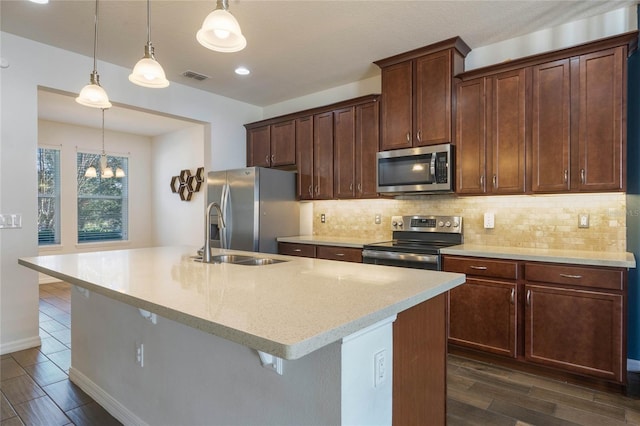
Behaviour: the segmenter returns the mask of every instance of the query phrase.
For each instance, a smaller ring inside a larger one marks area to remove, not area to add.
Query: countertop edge
[[[582,257],[577,254],[565,253],[551,254],[522,253],[508,252],[509,248],[482,247],[466,248],[463,246],[453,246],[446,248],[440,250],[442,254],[474,257],[503,259],[510,260],[531,261],[551,263],[576,264],[577,265],[610,267],[635,268],[636,262],[633,254],[629,253],[622,254],[620,259],[598,259],[586,256]],[[583,253],[589,253],[596,254],[599,252],[590,252],[586,251]],[[622,259],[624,255],[627,259]]]
[[[332,246],[356,248],[362,249],[365,244],[371,243],[370,239],[362,242],[353,240],[351,241],[347,240],[343,241],[339,239],[333,239],[336,237],[324,237],[302,236],[297,236],[295,237],[278,237],[276,241],[281,242],[300,244],[313,245]]]

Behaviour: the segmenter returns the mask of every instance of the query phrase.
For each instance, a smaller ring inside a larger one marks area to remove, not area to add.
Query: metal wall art
[[[194,176],[192,175],[190,170],[186,169],[182,170],[178,176],[172,176],[170,184],[171,192],[179,194],[181,201],[190,201],[194,192],[199,192],[199,191],[204,181],[204,167],[198,167]]]

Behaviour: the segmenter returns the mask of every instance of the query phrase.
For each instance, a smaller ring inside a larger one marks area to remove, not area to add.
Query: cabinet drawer
[[[525,279],[528,281],[581,286],[606,289],[619,290],[624,290],[625,275],[623,269],[586,267],[580,266],[537,263],[527,263],[525,266]]]
[[[317,258],[332,260],[344,261],[362,263],[362,249],[357,248],[353,248],[333,246],[316,246],[316,254]]]
[[[288,243],[278,242],[278,250],[279,254],[294,256],[306,257],[310,257],[312,258],[316,257],[316,246],[311,244]]]
[[[502,260],[497,260],[481,258],[473,258],[453,256],[444,256],[444,270],[448,272],[454,272],[463,273],[467,275],[508,279],[518,279],[518,263],[514,261]]]

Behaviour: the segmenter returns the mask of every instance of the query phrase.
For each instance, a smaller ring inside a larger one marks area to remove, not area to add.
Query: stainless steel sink
[[[257,266],[275,264],[279,263],[286,262],[286,260],[282,260],[270,258],[264,258],[242,255],[227,254],[223,255],[217,255],[211,257],[211,263],[227,263],[240,265],[253,266]],[[202,257],[200,256],[193,257],[194,261],[202,262]]]

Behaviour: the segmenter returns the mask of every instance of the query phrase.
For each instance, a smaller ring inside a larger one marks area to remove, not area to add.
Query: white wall
[[[9,62],[9,67],[0,70],[0,213],[22,213],[22,229],[0,229],[0,353],[6,353],[38,345],[38,289],[37,274],[17,264],[17,258],[38,255],[37,234],[37,184],[35,163],[38,135],[37,86],[76,93],[87,83],[92,63],[92,58],[31,41],[8,33],[0,32],[0,50],[3,58]],[[98,61],[98,68],[102,83],[113,102],[191,119],[209,124],[205,126],[204,166],[208,170],[245,166],[245,132],[242,124],[262,119],[262,110],[258,107],[174,83],[166,89],[154,90],[131,85],[127,77],[131,70]]]
[[[145,247],[152,246],[152,227],[149,218],[149,206],[151,202],[151,140],[149,137],[105,130],[105,152],[110,155],[126,156],[129,160],[128,170],[129,192],[129,218],[128,241],[117,242],[77,244],[77,210],[76,151],[95,152],[101,151],[102,142],[100,129],[72,125],[44,120],[38,120],[38,143],[41,148],[60,148],[61,184],[61,241],[59,246],[43,246],[39,248],[39,254],[62,254],[88,251]]]
[[[469,70],[502,62],[508,60],[564,48],[615,35],[638,29],[636,5],[612,11],[608,13],[528,34],[487,46],[474,48],[465,59],[465,69]]]
[[[194,175],[197,168],[204,166],[204,140],[205,128],[201,125],[195,126],[153,138],[152,149],[152,197],[151,210],[153,221],[153,246],[159,246],[180,245],[199,246],[203,244],[204,232],[204,214],[206,198],[206,180],[202,185],[199,192],[193,194],[190,201],[182,201],[177,193],[172,193],[170,187],[171,178],[178,175],[182,169],[189,169]]]

